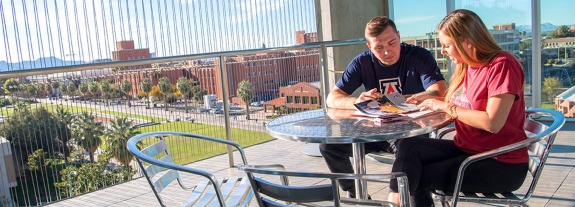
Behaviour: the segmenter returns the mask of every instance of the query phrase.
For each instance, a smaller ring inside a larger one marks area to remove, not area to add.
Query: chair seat
[[[484,202],[491,203],[510,204],[514,204],[519,205],[523,203],[520,198],[513,193],[510,192],[506,193],[484,193],[464,192],[460,192],[459,195],[460,195],[459,200],[465,202]],[[452,191],[440,191],[438,190],[433,193],[434,198],[439,200],[442,202],[451,200],[453,193]]]
[[[226,199],[226,206],[238,206],[242,204],[247,198],[251,198],[253,194],[250,187],[250,183],[247,177],[233,177],[226,179],[219,179],[218,182],[219,182],[223,197]],[[215,207],[219,205],[214,188],[208,185],[208,181],[203,181],[198,184],[193,190],[184,203],[179,206],[213,206]]]

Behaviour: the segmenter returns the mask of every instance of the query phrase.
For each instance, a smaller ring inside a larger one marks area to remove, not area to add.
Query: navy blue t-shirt
[[[366,91],[377,88],[380,93],[387,94],[397,91],[403,94],[413,94],[421,92],[438,81],[445,80],[439,69],[435,60],[430,52],[422,47],[401,43],[400,57],[397,63],[390,66],[385,66],[368,50],[359,55],[352,60],[336,85],[338,87],[348,94],[352,94],[355,90],[363,84]]]

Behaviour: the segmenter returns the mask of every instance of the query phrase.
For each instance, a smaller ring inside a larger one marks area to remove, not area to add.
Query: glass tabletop
[[[370,142],[410,137],[428,133],[446,126],[449,124],[449,115],[442,113],[432,113],[419,117],[406,120],[392,122],[382,123],[375,122],[373,118],[352,116],[354,110],[336,109],[329,108],[327,109],[319,109],[296,113],[277,118],[266,124],[267,131],[272,136],[280,139],[312,143],[347,143]]]

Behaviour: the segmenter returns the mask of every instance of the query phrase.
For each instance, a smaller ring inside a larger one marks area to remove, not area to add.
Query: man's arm
[[[357,97],[352,97],[348,94],[339,88],[340,87],[335,86],[330,92],[326,101],[326,103],[329,108],[346,109],[355,109],[354,104],[360,102],[369,100],[380,97],[382,95],[375,88],[365,92],[363,92]]]
[[[355,102],[357,98],[353,97],[349,97],[351,96],[345,92],[335,85],[334,87],[330,92],[326,100],[326,104],[329,108],[348,109],[356,109],[353,105]]]

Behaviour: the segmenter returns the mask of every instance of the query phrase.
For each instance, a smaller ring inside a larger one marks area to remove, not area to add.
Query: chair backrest
[[[467,201],[483,203],[517,204],[524,205],[529,199],[533,193],[538,181],[557,133],[565,123],[565,119],[564,115],[554,110],[536,108],[526,109],[526,117],[524,129],[529,137],[525,140],[482,153],[471,156],[464,161],[460,166],[454,189],[451,196],[452,206],[456,207],[458,201]],[[485,159],[526,147],[528,147],[530,156],[529,165],[529,173],[532,177],[529,187],[523,198],[519,198],[514,194],[504,194],[503,198],[493,197],[491,195],[475,196],[471,192],[461,198],[460,191],[463,178],[466,167],[479,160]],[[552,123],[547,125],[533,119],[537,117],[541,117],[541,115],[552,118]],[[439,199],[443,202],[447,200],[443,198]],[[454,131],[451,129],[445,131]],[[443,136],[445,132],[440,135]]]
[[[169,184],[176,180],[182,189],[193,190],[197,198],[204,194],[203,189],[207,189],[206,192],[211,191],[210,194],[215,194],[219,206],[226,206],[225,202],[226,198],[220,189],[220,185],[224,180],[217,180],[213,174],[207,171],[200,169],[183,166],[175,164],[173,159],[168,149],[168,145],[164,138],[170,136],[177,136],[186,138],[199,139],[224,144],[235,147],[240,154],[244,165],[248,164],[244,152],[240,145],[234,142],[194,134],[175,132],[151,132],[137,135],[129,139],[127,145],[128,149],[136,158],[136,160],[143,172],[156,197],[162,206],[167,206],[160,194]],[[201,185],[189,187],[185,185],[180,176],[180,172],[190,173],[204,177],[209,181]],[[137,144],[144,139],[148,142],[152,142],[152,144],[140,150]],[[202,189],[201,193],[198,189]]]
[[[283,166],[273,165],[277,169],[272,169],[268,166],[240,166],[239,169],[244,171],[248,174],[256,199],[260,207],[282,207],[291,206],[291,203],[300,204],[318,202],[328,202],[334,206],[339,206],[343,203],[348,203],[363,206],[396,206],[388,201],[378,201],[340,198],[339,193],[337,179],[362,179],[370,181],[381,182],[389,181],[391,179],[397,178],[400,189],[400,197],[403,202],[404,206],[409,206],[409,193],[406,174],[402,173],[379,174],[377,175],[372,174],[364,175],[333,173],[324,173],[304,172],[284,171]],[[288,177],[299,177],[321,179],[329,179],[331,183],[325,184],[301,186],[290,186]],[[260,177],[262,175],[270,175],[279,176],[279,182],[273,182]]]
[[[529,147],[530,158],[529,163],[529,170],[532,180],[523,200],[527,200],[530,198],[534,191],[552,146],[556,137],[557,133],[565,123],[565,116],[557,111],[545,109],[534,108],[526,110],[526,120],[524,126],[524,128],[529,138],[535,140]],[[546,115],[553,118],[553,123],[549,126],[537,121],[531,119],[531,116],[539,116],[542,115]]]

